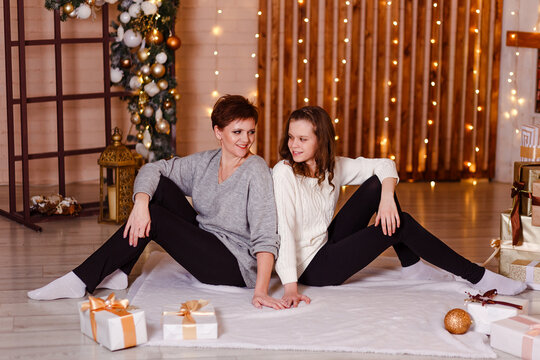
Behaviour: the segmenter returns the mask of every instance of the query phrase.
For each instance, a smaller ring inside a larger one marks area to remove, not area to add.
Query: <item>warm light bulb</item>
[[[466,162],[467,167],[471,167],[472,163],[470,162]]]
[[[392,61],[393,65],[397,65],[398,63],[398,61],[396,60],[394,60]]]
[[[309,102],[309,98],[305,97],[307,98],[304,98],[304,102],[307,103]]]
[[[430,41],[433,45],[435,43],[435,39],[431,39]]]
[[[216,36],[220,35],[222,30],[221,29],[219,26],[214,26],[212,29],[212,33]]]
[[[511,11],[511,15],[515,15],[516,14],[515,11]]]
[[[509,75],[512,76],[514,75],[514,72],[509,72]]]
[[[436,101],[432,101],[432,105],[435,106],[437,106],[437,102]]]
[[[518,113],[517,109],[513,109],[512,108],[511,113],[513,116],[517,116],[518,114]]]
[[[381,142],[380,141],[380,145],[385,145],[387,142],[387,138],[383,138]]]
[[[476,13],[479,14],[480,14],[480,9],[476,9]]]
[[[215,90],[212,92],[212,96],[214,97],[217,97],[219,94],[217,90]]]
[[[470,124],[469,124],[465,126],[467,127],[466,128],[470,131],[474,129],[474,126]]]
[[[519,56],[520,53],[518,51],[514,54],[517,56]]]
[[[213,53],[216,57],[218,55],[218,51],[214,51]]]
[[[339,119],[337,117],[334,121],[336,124],[339,123]]]
[[[432,188],[435,187],[436,184],[435,181],[431,181],[430,184],[430,185]]]
[[[302,79],[300,77],[298,80],[297,78],[297,83],[300,83],[298,84],[302,83]]]
[[[334,97],[333,100],[334,101],[338,101],[338,97]]]
[[[335,137],[336,142],[338,139],[339,141],[339,137],[337,134]]]
[[[425,145],[426,144],[430,141],[426,138],[424,140]]]
[[[391,80],[390,82],[389,80],[387,83],[388,86],[391,86],[392,84]]]
[[[396,26],[398,25],[398,22],[397,21],[393,21],[393,25]]]
[[[303,39],[299,38],[301,39],[298,39],[298,43],[301,43],[299,44],[303,43]]]
[[[260,36],[261,35],[257,33],[256,35],[255,33],[255,38],[259,38]]]
[[[344,24],[345,23],[348,23],[348,19],[343,19]]]
[[[346,1],[345,3],[348,7],[350,5],[350,1]]]
[[[433,81],[431,83],[432,88],[433,87],[437,84]]]
[[[396,101],[396,98],[394,97],[393,97],[389,100],[393,103],[397,102]]]
[[[214,73],[216,74],[214,75],[219,75],[219,71],[217,70],[216,69]]]
[[[258,11],[257,15],[258,14],[260,17],[262,15],[262,11]]]
[[[505,112],[504,115],[505,118],[508,119],[510,118],[510,113],[509,112]]]
[[[432,125],[433,124],[433,120],[430,119],[427,121],[428,125]]]
[[[475,151],[478,152],[479,152],[480,148],[479,150],[479,147],[475,147]]]
[[[309,22],[309,19],[308,18],[304,18],[304,22],[307,23]]]
[[[435,7],[435,8],[439,5],[436,3],[437,2],[433,3],[433,7]]]
[[[251,55],[252,58],[255,58],[256,56],[255,52],[254,54],[253,52]]]
[[[255,78],[259,78],[259,74],[257,74],[259,73],[255,74]]]
[[[507,78],[508,83],[511,83],[512,81],[513,80],[509,78],[508,80]]]
[[[441,25],[441,21],[439,20],[437,20],[436,23],[437,25]]]
[[[398,39],[394,39],[393,42],[394,44],[398,44]]]
[[[474,31],[475,33],[479,33],[479,29],[475,28]]]
[[[343,59],[341,60],[342,64],[346,64],[347,61],[345,60],[347,59]]]
[[[346,43],[350,42],[349,41],[349,38],[345,38],[344,41]]]
[[[517,91],[514,89],[512,89],[511,92],[512,95],[516,95]]]
[[[523,105],[525,103],[525,99],[523,98],[519,98],[518,100],[518,104]]]
[[[308,60],[307,59],[303,59],[303,63],[307,64]]]
[[[479,112],[483,110],[482,106],[478,106],[477,108],[477,112],[478,110]]]
[[[515,133],[518,134],[519,134],[520,130],[519,132],[519,129],[515,129]]]
[[[336,77],[334,80],[335,82],[339,82],[339,78]]]
[[[219,13],[217,14],[222,14],[222,10],[220,9],[219,8],[217,12]]]
[[[438,62],[433,62],[433,66],[436,67],[438,67]]]
[[[477,185],[477,180],[473,180],[472,183],[474,186]]]
[[[395,160],[396,159],[395,155],[391,155],[390,158],[391,160]]]
[[[476,89],[475,92],[477,94],[479,94],[480,90],[478,89]]]
[[[387,1],[387,5],[389,6],[393,3],[391,1]]]
[[[384,121],[387,122],[389,121],[389,117],[387,115],[385,118],[384,116]]]

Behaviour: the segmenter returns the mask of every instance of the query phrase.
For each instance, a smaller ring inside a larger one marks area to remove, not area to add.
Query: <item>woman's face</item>
[[[255,120],[251,118],[249,119],[240,119],[234,120],[222,129],[220,129],[216,126],[214,127],[215,135],[221,142],[221,147],[223,152],[233,156],[242,158],[247,156],[255,139]]]
[[[313,171],[315,168],[315,156],[318,144],[317,138],[315,134],[315,129],[312,123],[307,120],[295,120],[290,122],[288,134],[289,138],[288,143],[288,147],[292,155],[294,161],[298,163],[305,162]]]

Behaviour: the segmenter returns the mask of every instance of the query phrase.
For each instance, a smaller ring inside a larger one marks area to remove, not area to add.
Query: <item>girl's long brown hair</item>
[[[317,177],[319,186],[325,180],[327,172],[329,183],[333,186],[332,181],[334,177],[335,157],[335,131],[331,120],[327,112],[319,106],[306,106],[292,112],[286,123],[280,146],[280,156],[291,164],[294,173],[298,175]],[[315,159],[316,165],[315,174],[311,174],[308,167],[305,163],[295,163],[288,146],[289,134],[289,127],[290,123],[298,120],[305,120],[310,122],[314,127],[318,147],[315,153]]]

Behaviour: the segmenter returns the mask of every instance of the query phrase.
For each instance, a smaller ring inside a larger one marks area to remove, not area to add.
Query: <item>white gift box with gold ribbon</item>
[[[493,300],[509,303],[522,306],[522,309],[520,309],[506,305],[498,304],[484,304],[476,302],[467,302],[467,311],[473,319],[473,331],[479,332],[488,335],[490,334],[491,323],[500,320],[522,314],[527,315],[528,313],[529,300],[506,296],[497,295]]]
[[[490,345],[494,348],[506,352],[523,359],[540,359],[540,320],[529,316],[519,315],[513,317],[497,321],[491,324],[491,328]]]
[[[522,260],[531,261],[540,259],[540,227],[533,226],[531,217],[527,216],[521,215],[522,233],[516,246],[512,245],[512,232],[510,218],[510,213],[509,211],[501,213],[501,227],[500,231],[501,237],[500,246],[499,273],[505,276],[510,276],[510,265],[516,260]]]
[[[81,332],[93,339],[98,343],[112,351],[135,346],[147,342],[147,332],[145,314],[143,310],[129,307],[127,299],[117,300],[112,292],[107,298],[97,298],[90,296],[88,301],[78,303]]]
[[[179,305],[172,305],[164,307],[163,316],[163,332],[164,340],[172,340],[176,341],[183,340],[208,339],[215,339],[218,337],[217,320],[213,306],[207,300],[191,300]]]

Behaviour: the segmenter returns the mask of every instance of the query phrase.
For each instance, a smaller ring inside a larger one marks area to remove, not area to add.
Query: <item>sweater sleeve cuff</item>
[[[270,245],[257,245],[253,250],[253,254],[255,255],[260,252],[267,252],[273,254],[275,260],[277,260],[278,254],[278,249],[276,246]]]
[[[399,183],[399,176],[394,166],[388,166],[377,170],[376,175],[379,179],[381,183],[386,178],[395,178]]]
[[[279,277],[283,285],[290,283],[297,282],[298,280],[297,272],[296,268],[288,268],[286,269],[280,269],[280,271],[277,271]]]

